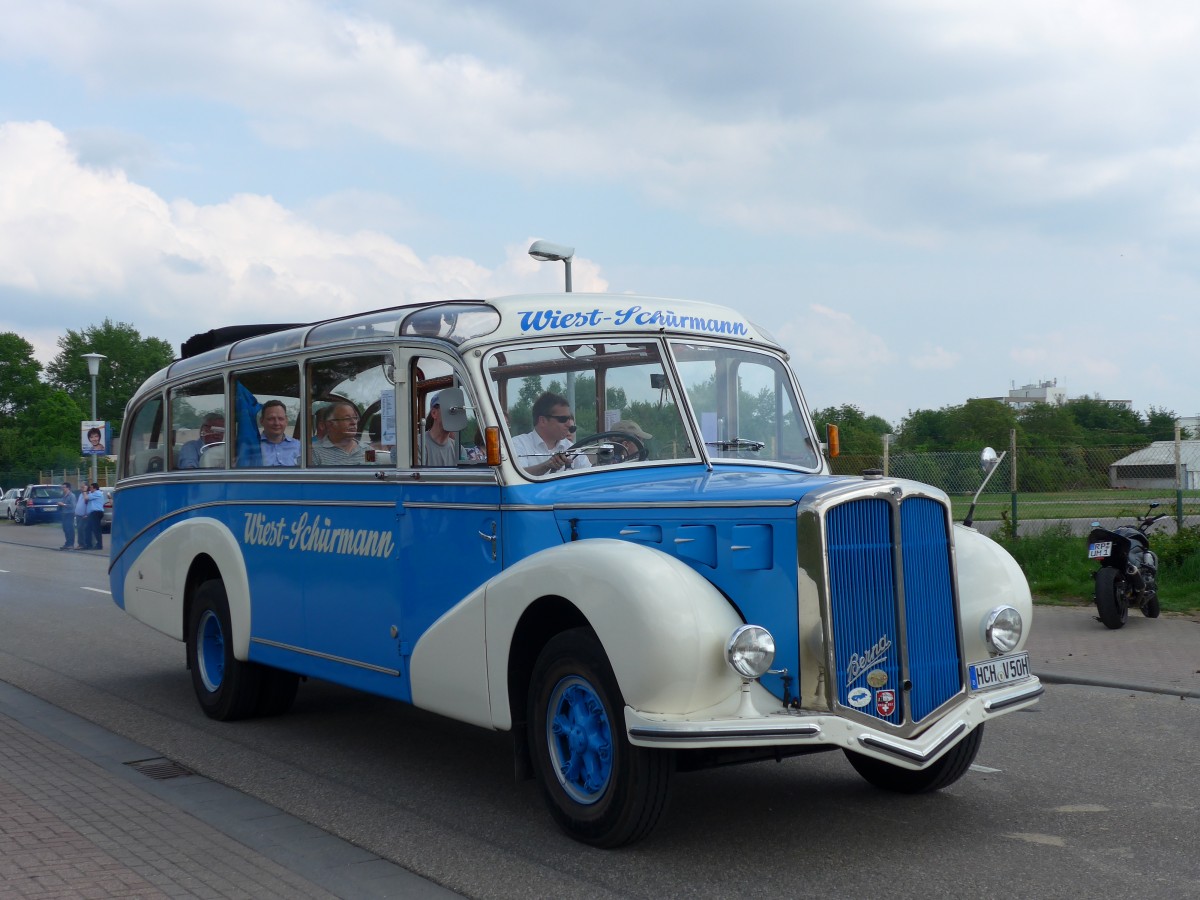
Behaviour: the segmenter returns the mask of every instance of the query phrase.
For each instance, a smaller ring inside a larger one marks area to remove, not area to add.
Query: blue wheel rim
[[[613,770],[612,751],[612,734],[606,711],[600,697],[588,681],[578,676],[570,676],[559,681],[552,692],[547,707],[546,737],[553,766],[561,787],[574,801],[584,805],[594,804],[603,797],[610,784]]]
[[[225,638],[220,621],[214,612],[206,611],[202,616],[198,625],[197,646],[197,663],[201,679],[206,689],[211,692],[218,691],[223,681],[225,661]]]

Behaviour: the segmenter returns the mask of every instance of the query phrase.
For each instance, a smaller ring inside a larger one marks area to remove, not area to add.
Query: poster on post
[[[105,421],[90,421],[86,420],[81,423],[81,452],[85,455],[99,456],[104,455],[110,455],[111,437],[111,432],[109,423]]]

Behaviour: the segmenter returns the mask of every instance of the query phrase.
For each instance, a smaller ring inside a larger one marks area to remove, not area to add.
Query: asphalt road
[[[0,522],[0,679],[154,749],[200,773],[250,794],[470,897],[696,897],[821,895],[911,897],[1200,897],[1200,865],[1193,824],[1200,816],[1200,784],[1195,776],[1195,743],[1200,734],[1200,702],[1105,688],[1050,685],[1040,705],[990,725],[974,770],[947,791],[915,798],[884,794],[866,785],[837,752],[679,776],[671,809],[654,836],[634,848],[609,853],[580,846],[557,833],[532,782],[513,782],[508,738],[323,683],[303,684],[293,713],[280,718],[224,725],[204,718],[193,698],[182,646],[127,618],[108,597],[104,556],[48,550],[51,525],[23,529]]]

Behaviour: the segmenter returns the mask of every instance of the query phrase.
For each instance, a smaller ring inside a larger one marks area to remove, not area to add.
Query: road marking
[[[110,595],[111,597],[111,591],[107,590],[90,587],[82,587],[82,589],[86,591],[90,591]]]
[[[998,773],[1002,772],[1002,770],[971,763],[970,770],[988,774]]]
[[[1054,812],[1066,813],[1087,812],[1110,812],[1108,808],[1101,805],[1093,804],[1083,804],[1081,805],[1071,805],[1058,807],[1053,809]]]

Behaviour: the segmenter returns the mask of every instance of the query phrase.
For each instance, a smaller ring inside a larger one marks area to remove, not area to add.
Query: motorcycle
[[[1154,523],[1165,517],[1166,513],[1150,514],[1160,504],[1152,502],[1147,513],[1136,526],[1123,525],[1108,530],[1095,521],[1088,536],[1088,558],[1099,562],[1100,568],[1093,573],[1095,584],[1094,600],[1100,621],[1109,629],[1120,629],[1126,622],[1130,606],[1135,604],[1146,618],[1157,618],[1161,612],[1157,589],[1158,558],[1150,549],[1147,534]]]

